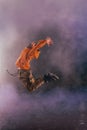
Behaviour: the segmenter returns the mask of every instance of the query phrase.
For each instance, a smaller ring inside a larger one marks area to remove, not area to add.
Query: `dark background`
[[[43,0],[18,0],[20,1],[15,0],[11,1],[11,0],[5,1],[7,0],[0,0],[0,130],[15,130],[19,129],[32,130],[78,130],[87,130],[87,69],[87,10],[87,1],[85,0]],[[47,36],[51,37],[54,43],[51,47],[46,46],[41,49],[41,54],[39,59],[31,62],[32,69],[35,76],[43,75],[49,72],[53,72],[60,76],[60,81],[48,84],[43,86],[34,92],[30,93],[26,90],[18,79],[10,76],[6,71],[8,69],[12,73],[17,72],[15,62],[19,55],[22,49],[33,41],[37,42],[37,41],[41,39],[45,39]]]

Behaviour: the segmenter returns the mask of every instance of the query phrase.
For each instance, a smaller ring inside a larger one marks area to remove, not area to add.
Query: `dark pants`
[[[43,77],[40,77],[36,79],[34,77],[32,74],[31,70],[27,70],[19,69],[18,72],[18,76],[20,80],[21,80],[23,84],[28,90],[29,91],[33,91],[40,87],[43,83],[44,85],[44,82]]]

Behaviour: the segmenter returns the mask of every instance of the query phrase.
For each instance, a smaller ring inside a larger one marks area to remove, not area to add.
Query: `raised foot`
[[[59,80],[59,78],[56,74],[49,72],[48,74],[44,75],[44,81],[47,82],[54,81],[55,80]]]

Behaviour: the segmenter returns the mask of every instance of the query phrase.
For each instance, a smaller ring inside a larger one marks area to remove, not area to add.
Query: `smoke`
[[[55,0],[55,2],[51,0],[47,0],[43,1],[41,0],[33,1],[35,0],[30,1],[26,0],[27,1],[21,0],[23,1],[14,1],[8,0],[8,4],[5,0],[4,1],[0,1],[0,7],[1,12],[0,17],[1,17],[0,21],[1,31],[0,30],[1,38],[1,55],[2,63],[0,71],[4,69],[2,68],[10,68],[10,70],[15,71],[15,62],[21,50],[26,46],[32,41],[34,41],[45,38],[48,36],[51,36],[54,42],[55,43],[53,47],[49,48],[50,52],[47,51],[46,53],[49,57],[49,65],[46,61],[46,66],[42,69],[44,69],[50,65],[50,67],[49,71],[51,71],[51,68],[56,67],[65,77],[72,74],[73,73],[75,73],[75,66],[80,64],[86,60],[86,58],[84,58],[83,53],[85,53],[87,49],[86,42],[86,27],[87,29],[86,22],[87,18],[85,17],[86,15],[86,4],[87,2],[84,0],[83,2],[80,0],[81,1],[76,0],[72,1],[67,0],[63,1],[59,1]],[[43,56],[43,60],[38,60],[43,63],[46,56]],[[9,56],[10,60],[8,62],[8,58]],[[41,70],[37,70],[41,72],[43,71]],[[47,58],[45,61],[48,60]]]
[[[5,0],[4,1],[0,0],[0,25],[1,29],[0,34],[0,51],[1,62],[0,69],[2,76],[4,73],[4,77],[7,77],[7,74],[3,71],[8,68],[9,69],[13,72],[16,70],[15,66],[15,62],[21,50],[31,42],[37,40],[46,38],[48,36],[52,37],[52,38],[54,42],[54,46],[47,49],[43,49],[46,51],[46,55],[41,57],[42,59],[43,60],[39,59],[38,64],[42,66],[41,62],[42,63],[46,62],[46,65],[40,69],[39,68],[36,62],[36,67],[32,67],[36,72],[38,67],[38,72],[42,73],[45,69],[45,68],[49,68],[49,71],[51,71],[55,68],[57,68],[55,71],[59,70],[65,78],[71,75],[71,77],[75,77],[76,73],[76,69],[82,67],[80,67],[84,61],[86,61],[86,52],[87,48],[86,41],[87,32],[86,34],[87,27],[86,23],[87,19],[86,14],[86,4],[87,2],[84,0],[83,2],[80,0],[81,1],[75,0],[71,1],[67,0],[63,1],[59,1],[55,0],[55,2],[51,0],[47,0],[43,1],[41,0],[33,1],[35,0],[30,1],[26,0],[25,2],[24,0],[14,1],[8,0],[8,4]],[[77,70],[82,73],[81,69]],[[49,59],[46,58],[48,55]],[[44,52],[41,54],[44,55]],[[45,61],[49,61],[49,63],[47,62]],[[72,75],[73,72],[73,76]]]
[[[62,126],[63,128],[62,123],[67,130],[67,125],[68,126],[73,126],[68,129],[75,129],[75,127],[78,123],[79,119],[79,112],[78,108],[82,100],[86,101],[86,95],[82,93],[71,93],[71,92],[56,88],[54,90],[50,90],[50,92],[46,92],[46,94],[42,94],[43,88],[44,86],[40,89],[34,93],[26,95],[26,93],[20,94],[17,89],[19,86],[22,87],[21,83],[18,80],[11,77],[7,74],[6,69],[13,73],[16,71],[15,62],[21,50],[31,42],[34,41],[38,41],[39,39],[43,39],[49,36],[53,39],[54,45],[50,47],[46,47],[41,50],[41,54],[40,58],[32,63],[33,72],[37,75],[43,74],[49,71],[54,72],[58,74],[62,73],[61,74],[68,83],[70,78],[73,83],[75,79],[77,83],[81,81],[78,75],[78,72],[84,74],[84,72],[87,68],[84,69],[83,66],[87,59],[87,45],[86,41],[87,33],[87,23],[86,25],[87,17],[87,0],[72,0],[74,1],[66,0],[54,0],[56,1],[50,0],[18,0],[20,1],[14,0],[0,0],[0,129],[3,130],[8,129],[6,130],[25,129],[40,129],[40,127],[44,129],[49,127],[49,129],[56,129],[57,123],[59,130]],[[70,120],[68,123],[65,119]],[[50,88],[50,85],[46,86]]]
[[[70,128],[74,129],[79,123],[80,118],[79,117],[80,110],[79,109],[79,105],[81,108],[81,103],[85,98],[84,102],[86,102],[86,94],[77,92],[74,92],[74,95],[72,92],[66,91],[63,89],[58,89],[58,88],[45,94],[37,93],[28,94],[28,96],[26,93],[22,94],[19,95],[15,89],[15,85],[13,88],[13,85],[9,84],[8,86],[4,86],[4,89],[3,86],[0,88],[0,130],[4,130],[6,129],[8,130],[27,129],[33,130],[31,129],[49,129],[64,128],[62,127],[67,128],[67,126],[71,126],[68,128]],[[87,115],[85,106],[84,107],[84,111]],[[77,112],[77,113],[74,112],[78,111]],[[63,127],[62,125],[63,122]],[[70,119],[70,123],[69,121]],[[76,125],[75,123],[76,121]],[[82,109],[83,111],[83,108]]]

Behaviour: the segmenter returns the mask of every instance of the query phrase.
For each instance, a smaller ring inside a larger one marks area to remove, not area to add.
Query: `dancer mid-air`
[[[45,83],[55,80],[58,80],[59,78],[58,76],[52,73],[45,74],[42,78],[41,76],[37,78],[36,78],[33,76],[32,71],[30,65],[31,60],[35,59],[39,59],[38,58],[40,54],[40,50],[38,50],[47,44],[48,46],[54,43],[53,42],[51,39],[52,38],[46,38],[45,40],[41,40],[37,42],[38,43],[33,42],[22,50],[22,51],[16,62],[16,64],[18,71],[18,76],[19,78],[27,89],[30,91],[33,91],[40,87]]]

